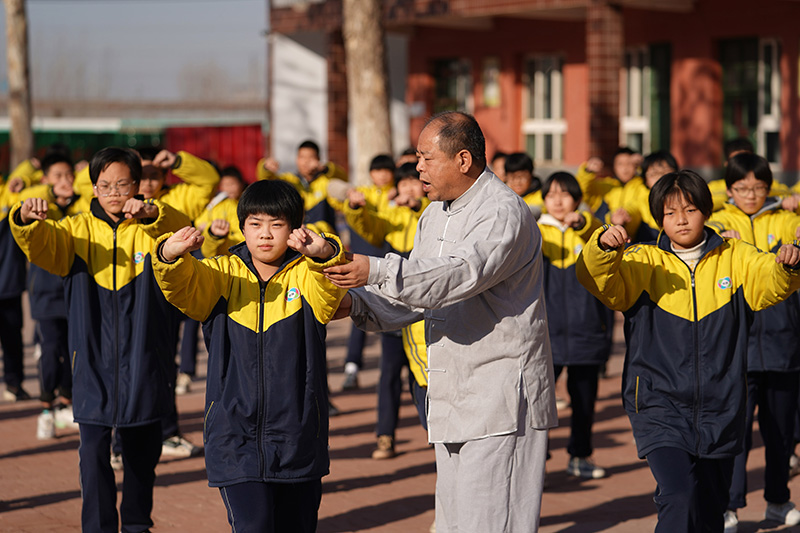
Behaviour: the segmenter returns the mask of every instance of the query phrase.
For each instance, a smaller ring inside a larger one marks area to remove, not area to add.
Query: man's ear
[[[461,150],[456,156],[457,162],[460,170],[462,174],[467,174],[472,166],[473,161],[472,154],[467,150]]]

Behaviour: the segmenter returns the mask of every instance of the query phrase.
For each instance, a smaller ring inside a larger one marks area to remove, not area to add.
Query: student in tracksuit
[[[592,462],[592,430],[600,369],[609,357],[611,347],[610,310],[579,284],[575,274],[575,262],[587,239],[602,223],[588,212],[578,212],[582,197],[580,185],[574,176],[565,172],[557,172],[550,176],[541,190],[546,211],[538,221],[542,237],[542,251],[544,259],[544,281],[551,348],[556,379],[567,368],[567,386],[572,405],[571,432],[567,449],[570,456],[566,473],[578,477],[598,479],[605,476],[605,470]]]
[[[590,238],[579,257],[576,270],[579,281],[605,304],[624,313],[627,349],[623,375],[623,403],[630,419],[640,458],[646,458],[657,483],[654,499],[658,509],[657,533],[722,531],[734,458],[744,448],[748,327],[752,314],[786,299],[800,287],[800,247],[785,243],[776,254],[766,253],[743,241],[724,239],[705,225],[714,205],[706,182],[694,172],[685,170],[664,175],[651,189],[650,212],[663,229],[656,243],[635,245],[625,249],[629,238],[623,226],[601,227]]]
[[[726,521],[727,531],[733,533],[738,522],[736,510],[746,506],[747,481],[746,464],[748,454],[752,446],[752,428],[755,409],[758,404],[759,427],[763,439],[766,464],[764,475],[764,497],[767,502],[766,519],[792,525],[800,524],[800,513],[790,501],[788,462],[792,452],[797,397],[800,386],[800,295],[796,292],[786,300],[754,315],[747,352],[748,364],[747,431],[744,450],[736,458]],[[730,158],[726,170],[727,194],[731,200],[711,216],[710,223],[724,236],[743,240],[761,250],[774,253],[785,243],[795,240],[800,221],[800,215],[780,209],[781,198],[768,197],[772,183],[772,173],[767,160],[753,153],[740,153]]]
[[[324,350],[326,325],[332,317],[346,291],[337,288],[322,274],[322,268],[344,262],[344,250],[334,237],[323,238],[301,227],[303,219],[303,200],[294,188],[278,179],[254,183],[246,189],[238,205],[239,223],[246,241],[232,248],[231,255],[198,260],[185,253],[202,247],[202,235],[197,229],[188,227],[157,242],[152,262],[159,285],[167,299],[189,316],[202,322],[209,355],[204,424],[206,468],[210,486],[219,488],[234,532],[315,532],[321,496],[321,478],[329,472],[327,393]]]
[[[403,257],[408,257],[412,249],[419,218],[429,202],[425,197],[415,163],[405,163],[396,169],[394,176],[398,194],[391,200],[384,195],[378,202],[369,202],[365,196],[357,191],[351,191],[350,198],[343,206],[346,221],[353,231],[374,247],[386,249]],[[402,370],[404,366],[412,365],[427,357],[424,345],[419,345],[419,330],[409,326],[398,332],[381,332],[382,346],[378,392],[378,419],[376,429],[377,445],[371,456],[375,459],[385,459],[395,457],[395,431],[397,427],[402,390]],[[422,382],[415,379],[410,382],[410,389],[416,405],[424,410],[424,397],[427,380],[427,376]]]
[[[161,452],[161,421],[170,404],[171,391],[168,368],[174,355],[174,340],[181,315],[166,301],[156,285],[148,255],[157,236],[187,226],[189,218],[157,200],[144,201],[136,197],[142,166],[137,152],[121,148],[105,148],[93,156],[89,169],[95,195],[89,212],[55,222],[47,219],[47,200],[31,198],[13,208],[10,215],[13,235],[31,262],[64,278],[69,318],[69,354],[73,377],[73,407],[75,419],[80,425],[81,442],[79,450],[82,497],[82,529],[87,532],[120,532],[116,503],[116,483],[109,459],[112,428],[117,428],[121,439],[124,471],[120,512],[123,533],[146,532],[153,524],[151,516],[155,468]]]
[[[35,264],[31,264],[28,271],[28,289],[31,316],[35,320],[41,346],[41,355],[38,362],[40,387],[40,400],[44,408],[37,421],[37,438],[41,440],[55,438],[55,427],[68,427],[74,422],[71,404],[72,392],[72,379],[68,346],[68,330],[66,302],[64,296],[64,285],[61,277],[50,273]],[[20,200],[35,197],[48,201],[48,219],[57,220],[88,210],[90,202],[73,191],[73,163],[66,154],[53,151],[41,160],[43,175],[41,184],[26,188],[19,195]],[[60,396],[60,403],[54,402]]]

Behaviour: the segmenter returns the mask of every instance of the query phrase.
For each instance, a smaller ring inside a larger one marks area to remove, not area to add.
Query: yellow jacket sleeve
[[[50,220],[36,221],[23,225],[19,216],[19,211],[22,205],[21,201],[13,207],[9,215],[10,228],[15,240],[29,261],[51,273],[61,276],[65,276],[70,272],[75,256],[75,250],[73,238],[75,219],[71,218],[65,218],[59,221]]]
[[[385,220],[381,217],[373,210],[367,207],[351,208],[349,202],[345,202],[342,211],[348,226],[367,242],[374,247],[379,247],[383,245],[387,232]]]
[[[334,235],[325,235],[325,237],[335,248],[334,256],[325,261],[307,257],[303,258],[306,272],[302,279],[301,290],[311,306],[318,321],[323,324],[327,324],[331,320],[347,290],[337,287],[324,275],[323,270],[329,267],[346,263],[345,252],[340,240]]]
[[[756,247],[737,239],[730,239],[733,250],[735,263],[745,270],[743,284],[745,298],[750,306],[755,311],[759,311],[783,301],[800,288],[800,271],[788,268],[776,262],[776,254],[761,252]]]
[[[159,208],[159,213],[157,218],[153,221],[148,223],[143,221],[142,228],[148,235],[155,239],[168,232],[174,232],[184,227],[191,225],[191,222],[187,215],[167,204],[158,200],[148,200]]]
[[[230,282],[233,278],[230,274],[230,257],[218,257],[199,261],[187,253],[172,263],[165,263],[158,258],[158,249],[163,242],[173,234],[169,233],[162,236],[155,241],[151,256],[155,278],[166,299],[183,313],[194,320],[203,321],[208,318],[220,297],[229,297],[230,289]]]
[[[10,174],[7,181],[17,178],[22,179],[26,187],[29,187],[40,184],[43,173],[41,170],[34,167],[30,159],[28,159],[20,163]]]
[[[214,194],[215,189],[220,179],[219,175],[211,164],[187,152],[178,151],[179,161],[176,167],[171,170],[183,182],[173,186],[163,195],[159,199],[164,202],[183,212],[193,219],[200,215]]]
[[[599,239],[608,226],[602,226],[592,234],[578,257],[576,265],[576,274],[579,281],[586,289],[608,307],[614,310],[624,311],[628,309],[635,303],[642,291],[646,287],[652,270],[648,266],[647,255],[636,253],[636,246],[624,251],[620,249],[605,251],[600,248]]]

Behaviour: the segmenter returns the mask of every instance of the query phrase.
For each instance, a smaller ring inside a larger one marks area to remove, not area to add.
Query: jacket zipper
[[[267,282],[260,283],[260,296],[257,333],[258,355],[258,408],[257,431],[258,460],[259,472],[262,477],[265,477],[265,458],[263,452],[263,419],[265,415],[264,371],[263,364],[264,354],[262,337],[264,316],[265,294]]]
[[[694,317],[693,324],[693,341],[695,365],[695,394],[694,417],[694,426],[696,434],[696,455],[699,455],[700,442],[699,435],[699,415],[701,398],[700,397],[700,379],[699,375],[700,369],[700,360],[698,333],[698,317],[697,302],[695,282],[695,272],[690,269]],[[695,266],[695,270],[699,264],[699,260],[697,265]]]
[[[762,321],[760,318],[758,322],[756,334],[759,358],[761,362],[761,370],[766,372],[766,366],[762,344],[761,325]],[[753,246],[756,246],[756,236],[754,220],[753,218],[748,216],[751,226],[751,239]],[[746,365],[746,370],[749,370],[749,356],[747,357],[748,361]],[[766,252],[770,252],[767,248]],[[769,243],[766,247],[769,248]]]
[[[113,228],[113,233],[112,277],[113,280],[112,285],[113,290],[112,293],[114,329],[114,351],[115,367],[113,423],[114,427],[118,425],[119,398],[119,322],[118,317],[119,313],[118,306],[117,283],[117,277],[116,273],[117,265],[117,228]]]
[[[566,361],[565,366],[569,364],[571,352],[569,349],[569,341],[570,337],[569,330],[568,319],[564,321],[565,335]],[[561,250],[562,254],[561,261],[561,267],[565,269],[566,254],[566,229],[562,231],[562,243]],[[562,290],[563,310],[565,313],[569,309],[566,292],[567,290],[565,285],[562,285]]]

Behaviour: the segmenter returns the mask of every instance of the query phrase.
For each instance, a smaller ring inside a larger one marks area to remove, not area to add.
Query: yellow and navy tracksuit
[[[750,329],[750,338],[748,346],[748,371],[800,371],[800,294],[794,293],[787,299],[767,309],[756,313]],[[776,253],[783,244],[792,243],[796,237],[795,231],[800,225],[800,217],[792,212],[780,209],[780,200],[771,206],[766,205],[756,214],[749,216],[731,203],[724,204],[721,210],[713,213],[708,224],[720,232],[733,229],[738,232],[742,240],[753,245],[763,251]]]
[[[610,192],[623,187],[623,184],[617,179],[613,177],[608,177],[598,178],[594,172],[591,172],[586,169],[586,163],[582,163],[575,176],[581,188],[583,195],[583,201],[598,218],[602,220],[609,209],[602,207],[606,197]]]
[[[169,369],[174,353],[179,315],[158,290],[148,258],[154,239],[165,232],[179,229],[190,223],[186,216],[157,201],[150,201],[160,209],[156,220],[123,219],[113,223],[95,198],[89,212],[55,221],[35,221],[23,226],[19,217],[20,203],[11,210],[11,227],[15,238],[29,260],[50,272],[65,278],[65,292],[69,315],[70,356],[74,387],[73,406],[75,420],[80,423],[119,427],[142,426],[159,421],[170,407]]]
[[[328,162],[326,170],[317,176],[310,182],[300,176],[290,173],[275,174],[264,167],[264,159],[258,162],[256,175],[258,180],[269,179],[280,179],[294,186],[304,200],[305,217],[304,221],[307,227],[318,233],[335,234],[335,214],[334,209],[328,199],[328,185],[331,179],[339,179],[347,182],[347,173],[332,162]]]
[[[712,194],[713,204],[713,210],[716,211],[723,208],[723,207],[729,200],[727,193],[726,179],[714,179],[707,184]],[[772,185],[770,189],[769,196],[784,197],[791,195],[791,190],[785,185],[781,183],[773,181]]]
[[[1,183],[0,188],[0,300],[19,297],[25,289],[26,267],[26,258],[16,243],[11,233],[8,216],[12,206],[19,200],[19,193],[13,193],[7,189],[7,183]]]
[[[800,287],[800,274],[775,262],[775,254],[765,253],[743,241],[724,239],[713,230],[706,227],[706,249],[693,271],[672,251],[669,238],[662,233],[655,244],[638,244],[623,250],[602,251],[598,242],[606,226],[593,233],[578,259],[576,270],[579,281],[606,305],[625,314],[627,350],[623,378],[623,403],[631,422],[640,458],[660,447],[677,448],[693,456],[711,459],[731,458],[741,451],[745,432],[746,358],[749,325],[754,311],[762,310],[783,300]]]
[[[244,237],[240,227],[237,213],[238,201],[228,197],[206,209],[195,221],[195,227],[201,230],[205,239],[201,249],[202,257],[213,257],[217,255],[229,255],[228,249],[243,241]],[[209,230],[212,222],[218,219],[226,220],[230,226],[227,236],[219,237],[211,234]]]
[[[634,186],[625,200],[625,203],[621,206],[630,214],[631,222],[624,224],[632,243],[650,243],[656,241],[660,232],[660,229],[650,210],[649,203],[650,189],[642,182],[641,186]]]
[[[585,223],[582,228],[576,229],[564,226],[549,214],[542,215],[538,222],[542,237],[542,253],[544,261],[544,285],[547,305],[548,326],[554,365],[562,366],[579,365],[601,365],[607,361],[611,346],[610,313],[607,307],[580,285],[575,274],[575,263],[589,236],[602,224],[588,212],[583,212]]]
[[[326,325],[331,319],[346,291],[335,287],[322,273],[323,268],[344,262],[344,253],[338,239],[328,238],[336,250],[336,256],[324,263],[305,257],[289,249],[281,268],[266,282],[259,281],[246,242],[233,247],[230,256],[220,256],[199,261],[187,255],[168,265],[154,256],[152,262],[157,281],[167,299],[189,317],[202,322],[209,354],[204,425],[206,467],[210,486],[220,487],[245,482],[302,482],[321,478],[329,472],[327,394],[325,351]],[[155,245],[159,245],[169,236],[164,236]]]
[[[28,159],[20,163],[11,173],[8,177],[8,181],[17,178],[22,179],[26,188],[40,184],[43,174],[42,170],[35,167],[30,159]]]
[[[35,264],[31,264],[28,271],[27,285],[30,303],[31,316],[36,320],[42,320],[56,318],[67,319],[67,307],[64,295],[64,286],[62,277],[50,273]],[[65,217],[74,215],[88,210],[91,201],[75,194],[66,206],[62,206],[58,204],[52,190],[52,186],[41,184],[22,190],[19,195],[19,200],[23,201],[28,198],[41,198],[48,201],[48,220],[58,221]]]
[[[345,202],[343,210],[348,225],[372,246],[380,247],[383,243],[387,244],[391,252],[407,258],[413,248],[419,217],[431,201],[422,197],[420,209],[415,210],[405,206],[396,206],[384,196],[374,210],[369,205],[353,209]],[[419,321],[402,329],[403,350],[416,385],[422,389],[418,390],[412,385],[412,394],[423,426],[427,429],[425,405],[425,393],[428,384],[427,369],[427,352],[424,321]],[[399,372],[399,368],[394,368],[394,372]]]

